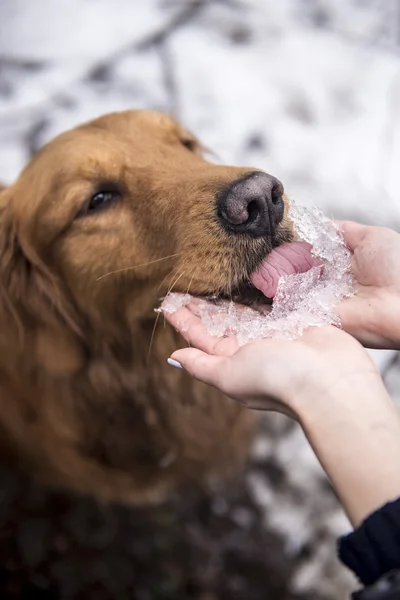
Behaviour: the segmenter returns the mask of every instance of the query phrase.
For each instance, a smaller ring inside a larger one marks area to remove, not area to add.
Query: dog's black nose
[[[273,236],[276,228],[282,220],[284,214],[283,187],[280,181],[271,175],[261,172],[252,172],[252,173],[236,181],[219,195],[218,202],[218,212],[222,225],[231,232],[251,235],[255,237],[259,237],[268,235]]]

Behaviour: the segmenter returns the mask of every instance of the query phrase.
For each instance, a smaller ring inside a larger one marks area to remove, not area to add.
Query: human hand
[[[372,348],[391,348],[400,349],[400,234],[388,228],[374,227],[367,226],[352,222],[341,222],[345,240],[348,247],[353,251],[352,264],[352,269],[358,285],[358,292],[356,296],[344,300],[337,308],[344,329],[358,339],[364,346]]]
[[[166,317],[193,347],[173,352],[172,359],[177,361],[194,377],[219,389],[227,395],[251,408],[277,411],[299,419],[306,406],[313,402],[319,402],[331,394],[334,388],[347,382],[352,387],[355,379],[360,378],[365,382],[372,378],[379,379],[379,375],[373,362],[359,343],[346,333],[331,326],[310,329],[300,338],[292,341],[275,339],[264,339],[239,347],[236,336],[218,338],[208,335],[197,313],[195,300],[189,305]]]
[[[366,516],[385,503],[399,496],[400,484],[400,423],[399,412],[388,395],[374,363],[359,342],[348,334],[332,326],[308,329],[302,337],[292,341],[273,339],[264,339],[239,347],[236,337],[216,338],[207,334],[193,303],[166,317],[194,348],[186,348],[172,353],[172,359],[179,362],[194,377],[219,389],[232,398],[254,409],[277,411],[297,419],[320,462],[335,488],[353,525],[358,526]]]

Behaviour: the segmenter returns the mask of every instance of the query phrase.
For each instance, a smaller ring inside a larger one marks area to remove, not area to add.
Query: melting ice
[[[339,227],[324,215],[318,208],[308,209],[292,202],[289,207],[289,215],[298,238],[312,245],[312,255],[323,260],[324,266],[321,276],[321,267],[314,267],[304,273],[288,275],[280,278],[277,290],[272,306],[253,308],[240,306],[228,301],[211,302],[205,299],[196,300],[200,316],[208,334],[219,337],[236,334],[240,345],[262,338],[274,338],[293,339],[300,336],[308,326],[340,325],[340,320],[335,311],[335,306],[345,298],[354,295],[355,289],[353,278],[351,274],[351,253],[345,245],[343,235]],[[158,310],[165,313],[173,313],[181,307],[188,304],[192,299],[190,295],[172,293],[167,296]]]

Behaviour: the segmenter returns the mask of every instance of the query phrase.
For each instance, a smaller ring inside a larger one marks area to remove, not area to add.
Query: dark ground
[[[124,507],[101,507],[91,499],[73,497],[64,493],[46,491],[13,474],[1,471],[0,479],[0,598],[25,600],[173,600],[311,600],[290,592],[289,585],[292,573],[301,560],[306,560],[310,548],[304,547],[290,559],[285,553],[283,540],[263,527],[265,515],[256,505],[246,479],[242,478],[224,491],[186,493],[157,508],[135,510]],[[246,473],[261,474],[275,489],[285,485],[280,468],[267,461],[252,462]]]
[[[155,600],[185,599],[220,600],[296,600],[301,598],[289,593],[287,585],[293,565],[284,555],[282,541],[261,527],[261,515],[244,487],[239,486],[224,497],[203,496],[185,502],[176,500],[156,509],[144,510],[130,510],[122,507],[104,508],[89,499],[74,499],[63,494],[48,493],[3,472],[1,476],[2,486],[0,552],[0,598],[51,600],[55,599],[98,600],[114,599]]]

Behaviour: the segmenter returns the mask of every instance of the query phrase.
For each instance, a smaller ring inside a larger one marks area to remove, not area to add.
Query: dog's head
[[[273,248],[291,238],[291,229],[286,219],[282,185],[276,178],[254,169],[219,166],[206,161],[197,140],[170,118],[156,112],[130,111],[106,116],[61,135],[41,150],[28,165],[14,185],[1,194],[3,230],[0,241],[3,257],[9,268],[8,279],[19,285],[13,270],[17,254],[25,260],[27,284],[20,289],[21,296],[30,292],[27,287],[33,276],[39,277],[40,288],[76,327],[78,313],[93,324],[126,315],[129,320],[150,314],[158,299],[170,289],[201,295],[242,296],[244,300],[250,300],[255,291],[248,283],[250,275]],[[71,304],[63,306],[66,295]]]

